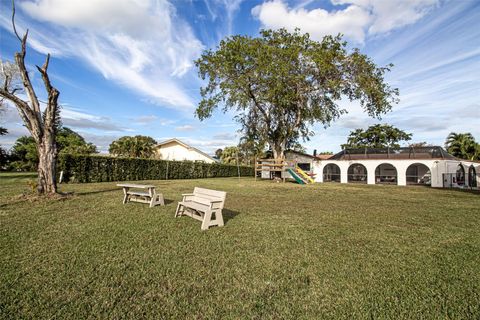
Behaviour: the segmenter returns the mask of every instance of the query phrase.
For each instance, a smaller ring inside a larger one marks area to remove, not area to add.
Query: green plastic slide
[[[296,172],[289,168],[287,168],[287,172],[289,172],[292,177],[293,177],[296,182],[302,185],[306,184],[305,183],[304,181]]]

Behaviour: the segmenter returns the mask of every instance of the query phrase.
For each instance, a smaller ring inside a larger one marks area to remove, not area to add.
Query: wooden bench
[[[125,204],[130,201],[134,202],[149,203],[150,207],[154,207],[154,206],[159,204],[164,206],[164,198],[162,193],[156,193],[155,186],[151,185],[133,184],[118,184],[116,185],[123,188],[124,195],[123,204]],[[130,190],[131,188],[136,189],[148,189],[148,191]]]
[[[201,230],[206,230],[211,226],[224,226],[222,211],[226,197],[226,192],[207,189],[195,187],[193,193],[187,194],[182,194],[183,200],[179,202],[176,210],[175,217],[186,215],[198,220],[202,221]]]

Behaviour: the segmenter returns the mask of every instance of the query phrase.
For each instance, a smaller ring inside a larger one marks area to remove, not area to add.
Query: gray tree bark
[[[28,34],[28,29],[22,39],[17,34],[14,22],[15,9],[13,5],[12,22],[14,31],[21,44],[21,51],[15,54],[15,60],[22,82],[23,87],[28,97],[28,101],[23,100],[14,94],[19,88],[11,88],[11,78],[5,74],[4,84],[0,91],[0,96],[9,100],[15,105],[27,129],[35,140],[39,156],[38,175],[38,183],[37,190],[39,194],[52,194],[57,192],[56,175],[56,165],[58,153],[56,145],[56,132],[59,121],[59,116],[58,101],[59,91],[51,85],[47,70],[49,63],[50,55],[47,55],[44,65],[42,67],[36,66],[41,75],[45,89],[48,95],[48,99],[44,112],[41,111],[40,104],[28,74],[25,64],[26,46]]]

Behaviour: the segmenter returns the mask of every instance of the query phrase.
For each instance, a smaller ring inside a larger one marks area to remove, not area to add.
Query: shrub
[[[183,161],[173,161],[133,158],[119,158],[91,155],[81,155],[59,154],[58,172],[63,171],[63,182],[77,182],[81,183],[96,182],[147,180],[186,179],[238,176],[238,166],[214,163],[210,164],[201,162]],[[254,167],[240,166],[240,176],[254,176]]]

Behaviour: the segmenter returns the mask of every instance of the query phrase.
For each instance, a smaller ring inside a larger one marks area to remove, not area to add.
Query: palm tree
[[[109,153],[118,156],[130,157],[139,158],[150,158],[154,156],[154,149],[156,142],[152,137],[138,135],[133,137],[127,136],[122,137],[112,142],[109,147]]]
[[[480,156],[479,145],[475,140],[471,133],[459,133],[451,132],[447,137],[445,147],[449,153],[456,157],[464,159],[471,160],[479,159]]]
[[[222,152],[221,157],[221,162],[225,164],[237,164],[238,159],[239,155],[239,148],[235,146],[231,146],[229,147],[225,147]]]

